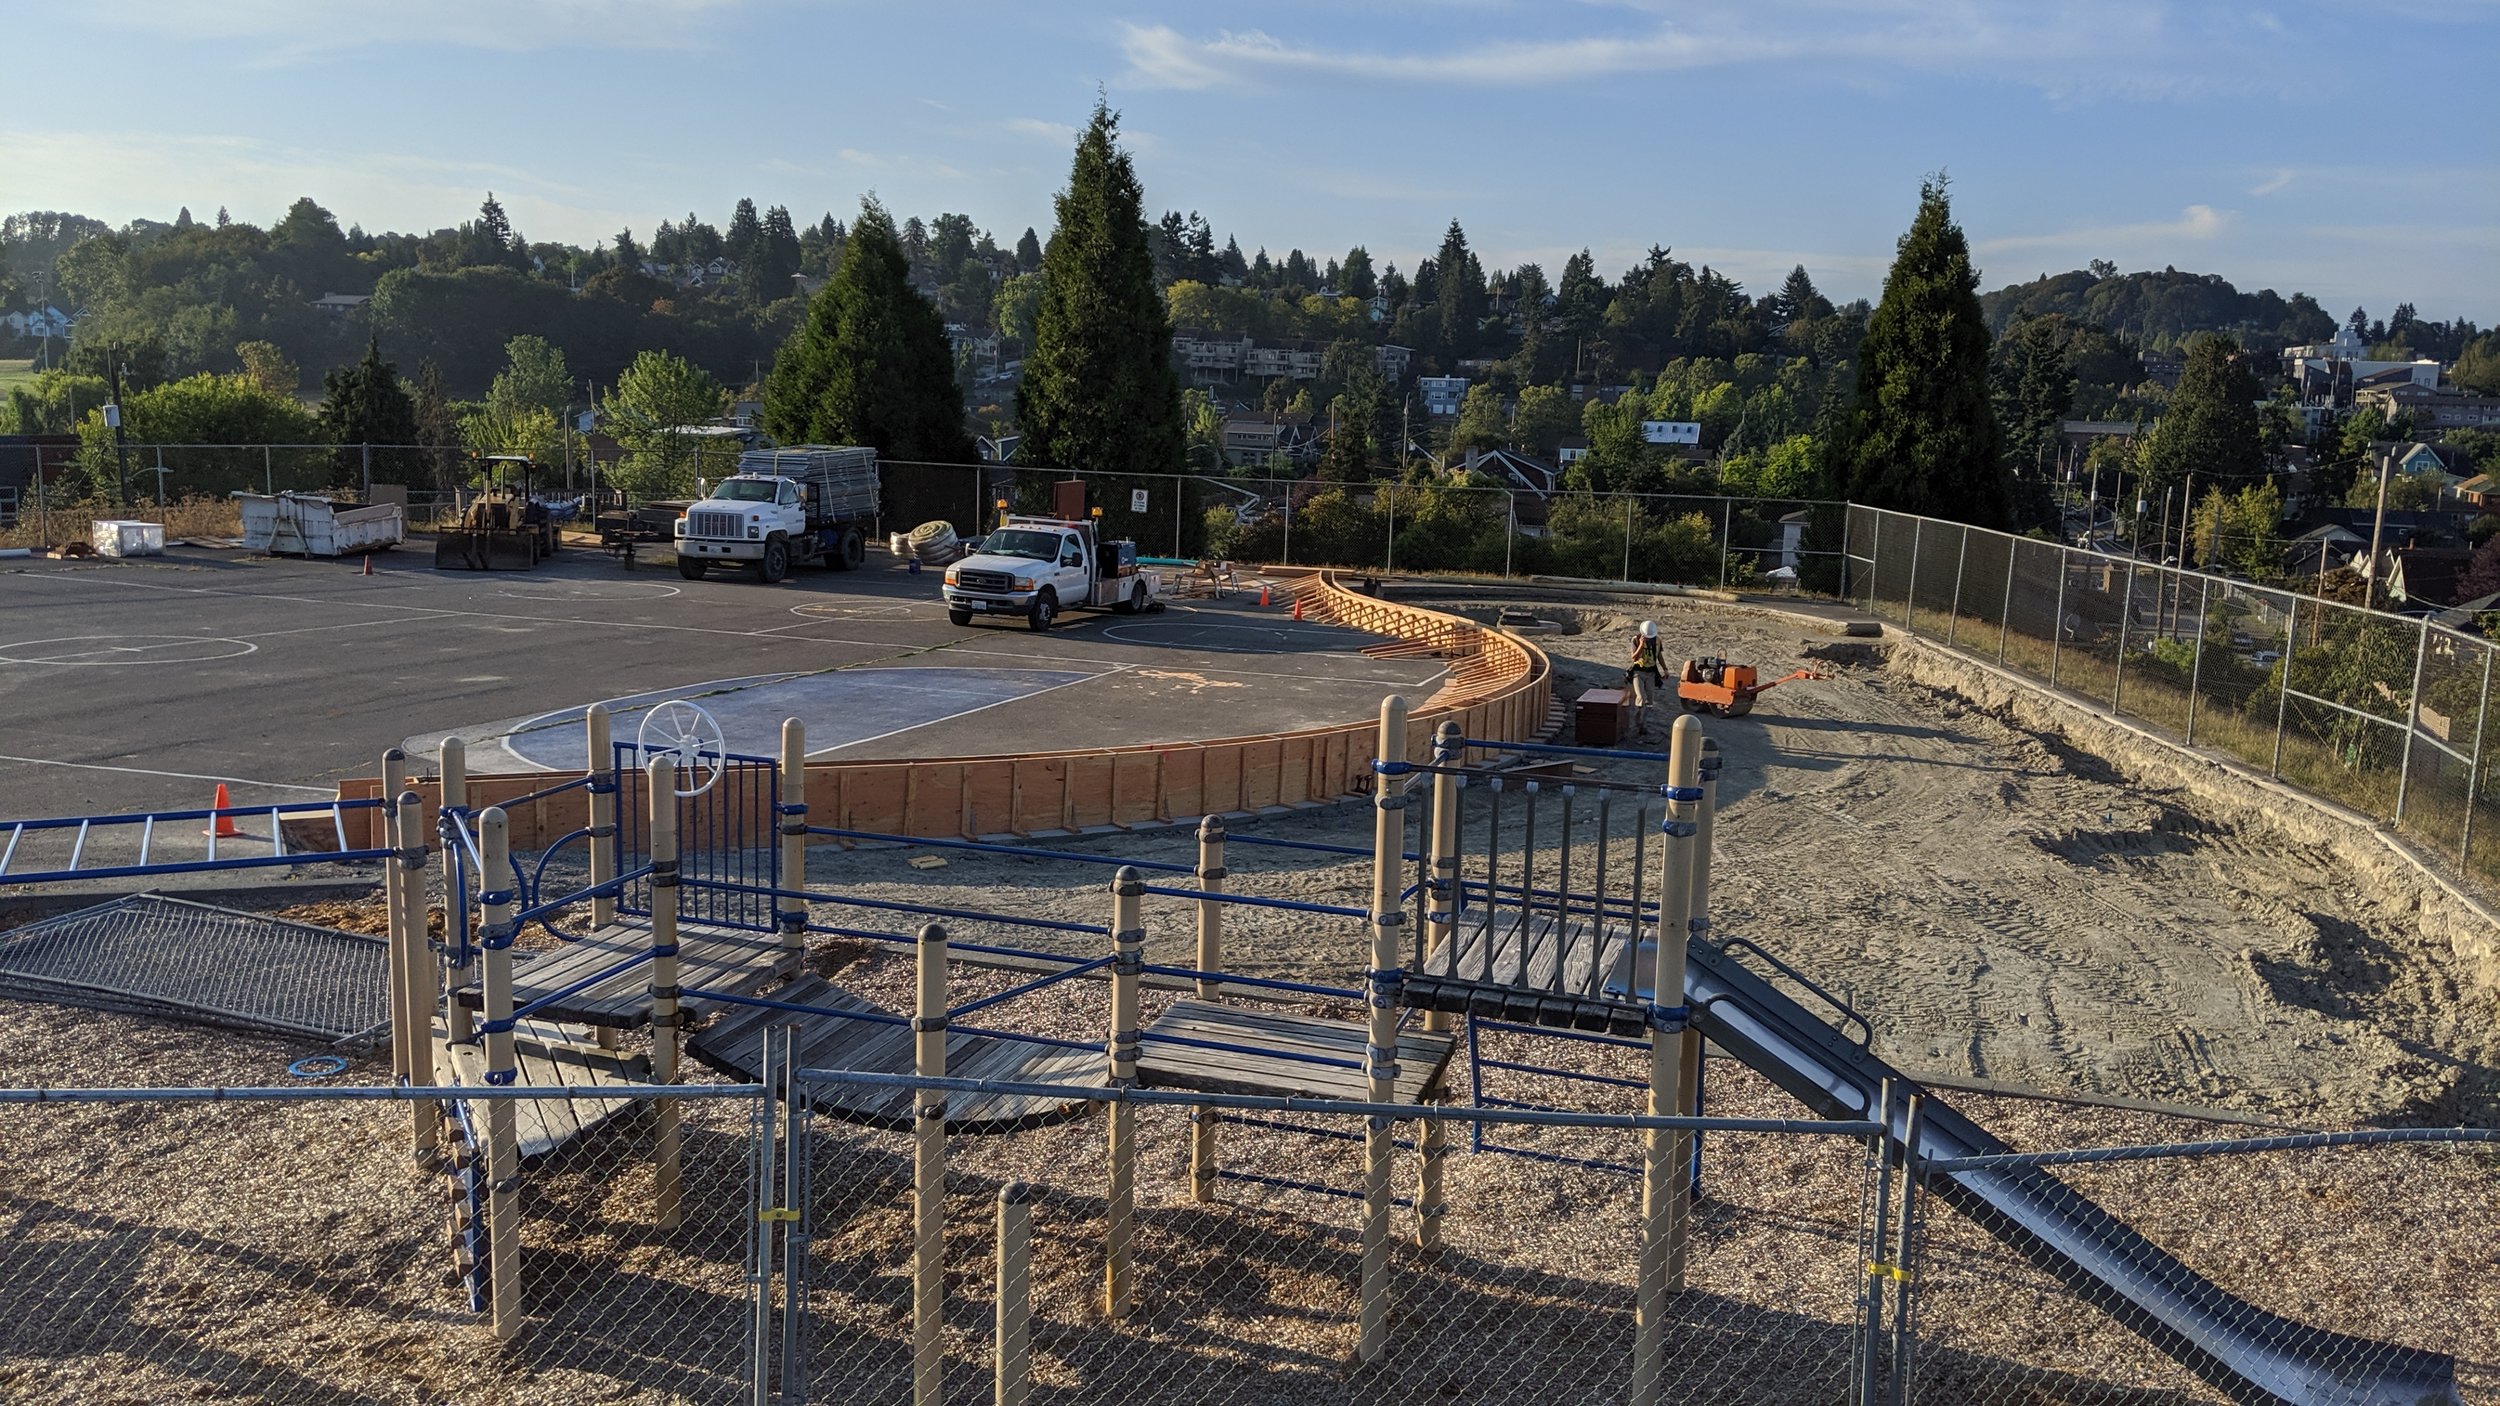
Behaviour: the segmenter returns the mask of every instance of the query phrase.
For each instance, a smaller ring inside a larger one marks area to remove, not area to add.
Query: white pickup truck
[[[1047,631],[1061,611],[1078,607],[1107,608],[1122,614],[1161,610],[1159,574],[1139,568],[1133,541],[1099,542],[1092,522],[1034,517],[1012,517],[944,573],[943,595],[952,624],[967,626],[976,615],[1021,615],[1033,631]]]

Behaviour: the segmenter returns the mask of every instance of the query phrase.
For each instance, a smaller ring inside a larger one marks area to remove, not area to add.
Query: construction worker
[[[1636,736],[1645,734],[1647,711],[1653,695],[1662,685],[1661,653],[1654,620],[1645,620],[1640,623],[1632,652],[1628,677],[1634,708],[1634,728]]]

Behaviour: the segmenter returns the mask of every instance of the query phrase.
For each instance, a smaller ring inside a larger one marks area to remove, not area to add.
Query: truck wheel
[[[1028,614],[1029,629],[1034,632],[1044,632],[1050,630],[1057,614],[1057,603],[1054,591],[1045,590],[1032,601]]]
[[[972,612],[964,610],[949,610],[947,617],[951,625],[959,628],[968,627],[972,621]]]
[[[1115,613],[1125,615],[1135,614],[1141,609],[1143,590],[1141,586],[1133,586],[1115,602],[1113,608]]]
[[[690,581],[701,580],[706,576],[709,564],[700,559],[680,555],[676,560],[678,572],[683,579]]]
[[[758,578],[766,584],[778,583],[787,578],[790,562],[790,550],[786,539],[777,537],[768,540],[764,546],[763,554],[757,565]]]
[[[841,533],[834,551],[828,557],[826,563],[832,570],[845,571],[859,570],[865,563],[865,545],[863,535],[855,528],[846,528]]]

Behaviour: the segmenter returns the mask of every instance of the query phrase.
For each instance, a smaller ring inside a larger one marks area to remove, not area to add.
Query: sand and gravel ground
[[[2211,1106],[2306,1127],[2492,1120],[2492,1000],[2413,934],[2410,897],[2341,882],[2332,856],[2131,783],[2122,771],[1888,673],[1878,649],[1768,617],[1661,607],[1668,657],[1715,652],[1775,674],[1814,661],[1838,677],[1780,688],[1749,718],[1707,724],[1726,754],[1716,871],[1719,928],[1760,942],[1850,999],[1900,1066],[2072,1094]],[[401,1108],[310,1103],[0,1109],[7,1170],[0,1255],[0,1396],[15,1402],[740,1400],[747,1177],[744,1109],[694,1105],[686,1226],[649,1227],[648,1118],[629,1114],[525,1177],[533,1330],[500,1348],[464,1310],[448,1270],[445,1180],[409,1166]],[[1064,1400],[1599,1400],[1618,1395],[1629,1338],[1634,1184],[1610,1173],[1518,1157],[1454,1156],[1444,1255],[1398,1254],[1403,1290],[1387,1368],[1352,1372],[1353,1203],[1229,1182],[1220,1209],[1187,1205],[1183,1123],[1161,1109],[1144,1117],[1139,1321],[1114,1331],[1087,1307],[1099,1289],[1100,1121],[957,1145],[950,1211],[949,1348],[967,1401],[986,1345],[988,1197],[1008,1178],[1036,1182],[1036,1374]],[[2458,1353],[2468,1400],[2500,1400],[2500,1171],[2485,1152],[2398,1148],[2140,1163],[2071,1173],[2076,1184],[2233,1292],[2321,1327]],[[1775,1402],[1841,1400],[1860,1260],[1864,1155],[1844,1139],[1727,1135],[1709,1143],[1690,1290],[1677,1300],[1676,1399]],[[1923,1400],[2212,1401],[2210,1392],[1942,1209],[1920,1259]],[[835,1127],[816,1137],[811,1312],[818,1399],[899,1399],[908,1308],[908,1140]],[[0,1002],[0,1082],[100,1086],[277,1083],[303,1048],[138,1019]],[[956,852],[926,871],[891,850],[815,854],[812,887],[1090,924],[1108,920],[1107,870]],[[1227,965],[1248,973],[1351,984],[1365,953],[1355,920],[1237,908],[1228,915]],[[2020,1148],[2225,1136],[2241,1129],[2141,1112],[1960,1095],[1955,1104]],[[1353,861],[1235,844],[1228,860],[1235,891],[1357,905],[1367,877]],[[1359,1158],[1351,1143],[1228,1127],[1230,1165],[1351,1187]],[[1630,618],[1596,608],[1543,611],[1578,630],[1549,637],[1564,695],[1619,677]],[[994,1024],[1091,1039],[1106,1025],[1100,986],[1075,982],[983,1013]],[[908,1005],[907,956],[827,938],[817,965],[890,1010]],[[1712,1113],[1794,1117],[1795,1107],[1732,1061],[1711,1063]],[[1354,809],[1243,823],[1238,832],[1362,845],[1369,817]],[[1629,1092],[1492,1074],[1489,1093],[1629,1112]],[[1149,960],[1190,962],[1192,904],[1149,899]],[[1178,831],[1065,842],[1101,854],[1189,862],[1194,840]],[[957,938],[1097,954],[1104,938],[956,922]],[[1515,1133],[1508,1140],[1561,1156],[1629,1160],[1621,1134]],[[1626,1076],[1623,1052],[1540,1042],[1502,1055]],[[905,930],[899,916],[820,906],[819,922]],[[958,1001],[1024,975],[959,969]],[[341,1082],[385,1080],[369,1060]]]

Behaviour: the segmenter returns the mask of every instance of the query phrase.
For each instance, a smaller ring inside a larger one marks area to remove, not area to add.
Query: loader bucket
[[[434,564],[437,570],[482,570],[488,569],[482,553],[482,545],[476,535],[465,532],[445,532],[437,537]]]

